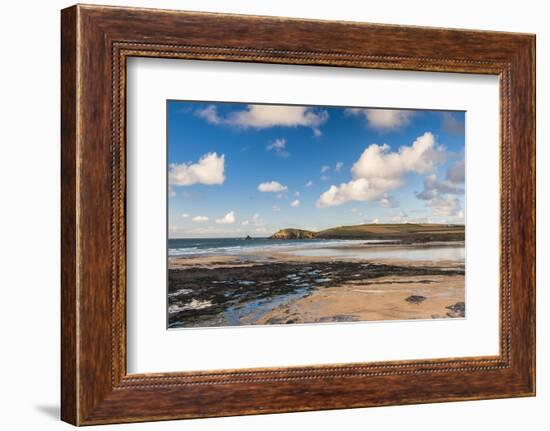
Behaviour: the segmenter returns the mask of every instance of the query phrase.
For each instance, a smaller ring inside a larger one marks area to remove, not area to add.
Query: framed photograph
[[[534,35],[81,5],[62,10],[62,420],[82,425],[528,396],[535,395],[535,39]]]
[[[465,156],[465,112],[444,111],[200,102],[169,100],[167,106],[168,152],[168,329],[189,328],[453,318],[465,318],[465,217],[464,206]],[[380,138],[392,143],[376,144]]]

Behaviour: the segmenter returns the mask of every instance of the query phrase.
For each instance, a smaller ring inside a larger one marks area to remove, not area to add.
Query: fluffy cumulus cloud
[[[210,219],[206,216],[194,216],[192,219],[193,222],[206,222]]]
[[[189,186],[195,184],[201,184],[212,185],[223,184],[225,180],[224,168],[225,164],[225,158],[223,154],[218,156],[216,152],[204,154],[197,163],[193,163],[171,164],[169,168],[169,184],[175,186]]]
[[[235,219],[236,220],[234,211],[229,211],[224,217],[217,219],[216,218],[216,223],[219,224],[231,224],[235,223]]]
[[[296,199],[297,200],[293,200],[290,205],[293,207],[299,207],[300,205],[300,200]]]
[[[361,201],[369,201],[378,199],[383,195],[384,191],[397,188],[403,185],[403,181],[400,179],[391,180],[393,179],[374,178],[370,179],[362,178],[358,178],[347,183],[343,183],[338,186],[333,185],[321,195],[316,204],[318,208],[337,206],[352,200]]]
[[[460,194],[464,192],[462,184],[456,183],[449,180],[438,180],[435,174],[431,174],[426,176],[424,180],[424,189],[420,192],[415,195],[420,199],[425,200],[429,200],[435,198],[444,194]]]
[[[387,131],[400,128],[409,124],[414,113],[413,111],[402,110],[382,109],[358,108],[348,108],[345,112],[349,115],[360,117],[365,119],[368,126],[380,131]]]
[[[258,185],[258,190],[261,192],[282,192],[287,191],[288,187],[283,185],[280,183],[276,181],[271,181],[269,182],[265,182]]]
[[[285,158],[289,156],[291,154],[285,149],[286,147],[286,140],[281,138],[279,138],[267,145],[267,151],[272,151],[277,156]]]
[[[355,178],[398,178],[407,172],[412,172],[420,174],[427,173],[433,171],[437,164],[441,162],[445,159],[445,152],[443,147],[438,145],[433,134],[428,131],[415,140],[411,146],[401,146],[397,152],[391,152],[388,144],[380,145],[372,144],[363,152],[358,160],[352,167],[352,173]]]
[[[449,167],[444,180],[439,180],[435,174],[431,174],[425,177],[423,190],[416,193],[417,198],[426,201],[426,205],[432,209],[433,215],[443,217],[454,217],[460,219],[464,219],[464,213],[462,209],[460,201],[457,196],[464,193],[464,160],[459,160]]]
[[[344,163],[342,162],[337,162],[334,169],[335,172],[340,172],[342,169],[344,165]]]
[[[263,105],[248,105],[246,109],[238,111],[234,111],[225,116],[220,115],[217,110],[216,106],[211,105],[196,112],[197,116],[201,117],[210,123],[219,125],[223,124],[245,128],[250,128],[263,129],[277,126],[290,127],[296,127],[301,126],[310,128],[314,131],[315,135],[321,135],[320,126],[327,121],[328,117],[327,111],[311,107],[291,106]]]
[[[437,165],[445,159],[445,151],[443,147],[438,145],[432,133],[427,132],[420,136],[409,146],[401,146],[398,151],[392,152],[387,144],[381,145],[373,144],[366,148],[352,167],[351,171],[353,179],[346,183],[342,183],[338,186],[333,185],[321,195],[317,202],[316,207],[327,207],[340,205],[349,201],[368,201],[379,200],[385,197],[387,192],[402,187],[405,183],[403,177],[406,173],[411,172],[421,174],[433,171]]]

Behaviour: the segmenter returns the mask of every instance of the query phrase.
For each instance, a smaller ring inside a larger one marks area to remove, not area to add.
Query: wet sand
[[[289,322],[296,323],[320,323],[338,321],[375,321],[421,319],[435,319],[453,317],[462,317],[462,315],[447,307],[464,301],[464,277],[459,275],[453,276],[441,276],[383,277],[369,283],[363,281],[346,283],[341,286],[317,290],[308,296],[271,311],[258,320],[257,324],[281,324]],[[427,298],[418,302],[405,301],[412,296]]]
[[[305,323],[455,318],[464,317],[464,260],[426,260],[398,258],[376,258],[370,259],[351,257],[344,259],[331,257],[329,247],[326,255],[300,257],[299,253],[273,250],[255,252],[253,256],[240,255],[204,256],[169,259],[169,327],[173,328]],[[433,247],[442,245],[370,245],[368,249],[416,250],[420,247]],[[352,245],[347,250],[360,251],[366,249],[360,245]]]

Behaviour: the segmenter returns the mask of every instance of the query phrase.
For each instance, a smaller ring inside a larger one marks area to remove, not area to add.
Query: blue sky
[[[281,228],[292,227],[315,230],[341,225],[368,223],[402,223],[409,222],[464,223],[464,112],[422,111],[352,108],[167,101],[169,201],[169,234],[170,238],[267,236]]]

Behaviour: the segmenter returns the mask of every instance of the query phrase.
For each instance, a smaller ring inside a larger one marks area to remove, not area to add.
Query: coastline
[[[306,245],[289,250],[269,249],[255,250],[252,254],[246,252],[204,256],[170,257],[169,262],[169,328],[236,326],[247,325],[345,322],[391,320],[457,318],[464,317],[464,259],[406,258],[407,253],[427,252],[431,249],[445,248],[463,250],[465,244],[459,241],[413,244],[386,243],[382,244],[362,243],[356,241],[313,249],[317,255],[309,256],[299,254],[313,250]],[[369,257],[369,253],[382,253],[381,257]],[[341,252],[343,256],[333,257],[335,251]],[[391,249],[391,257],[383,257]]]

